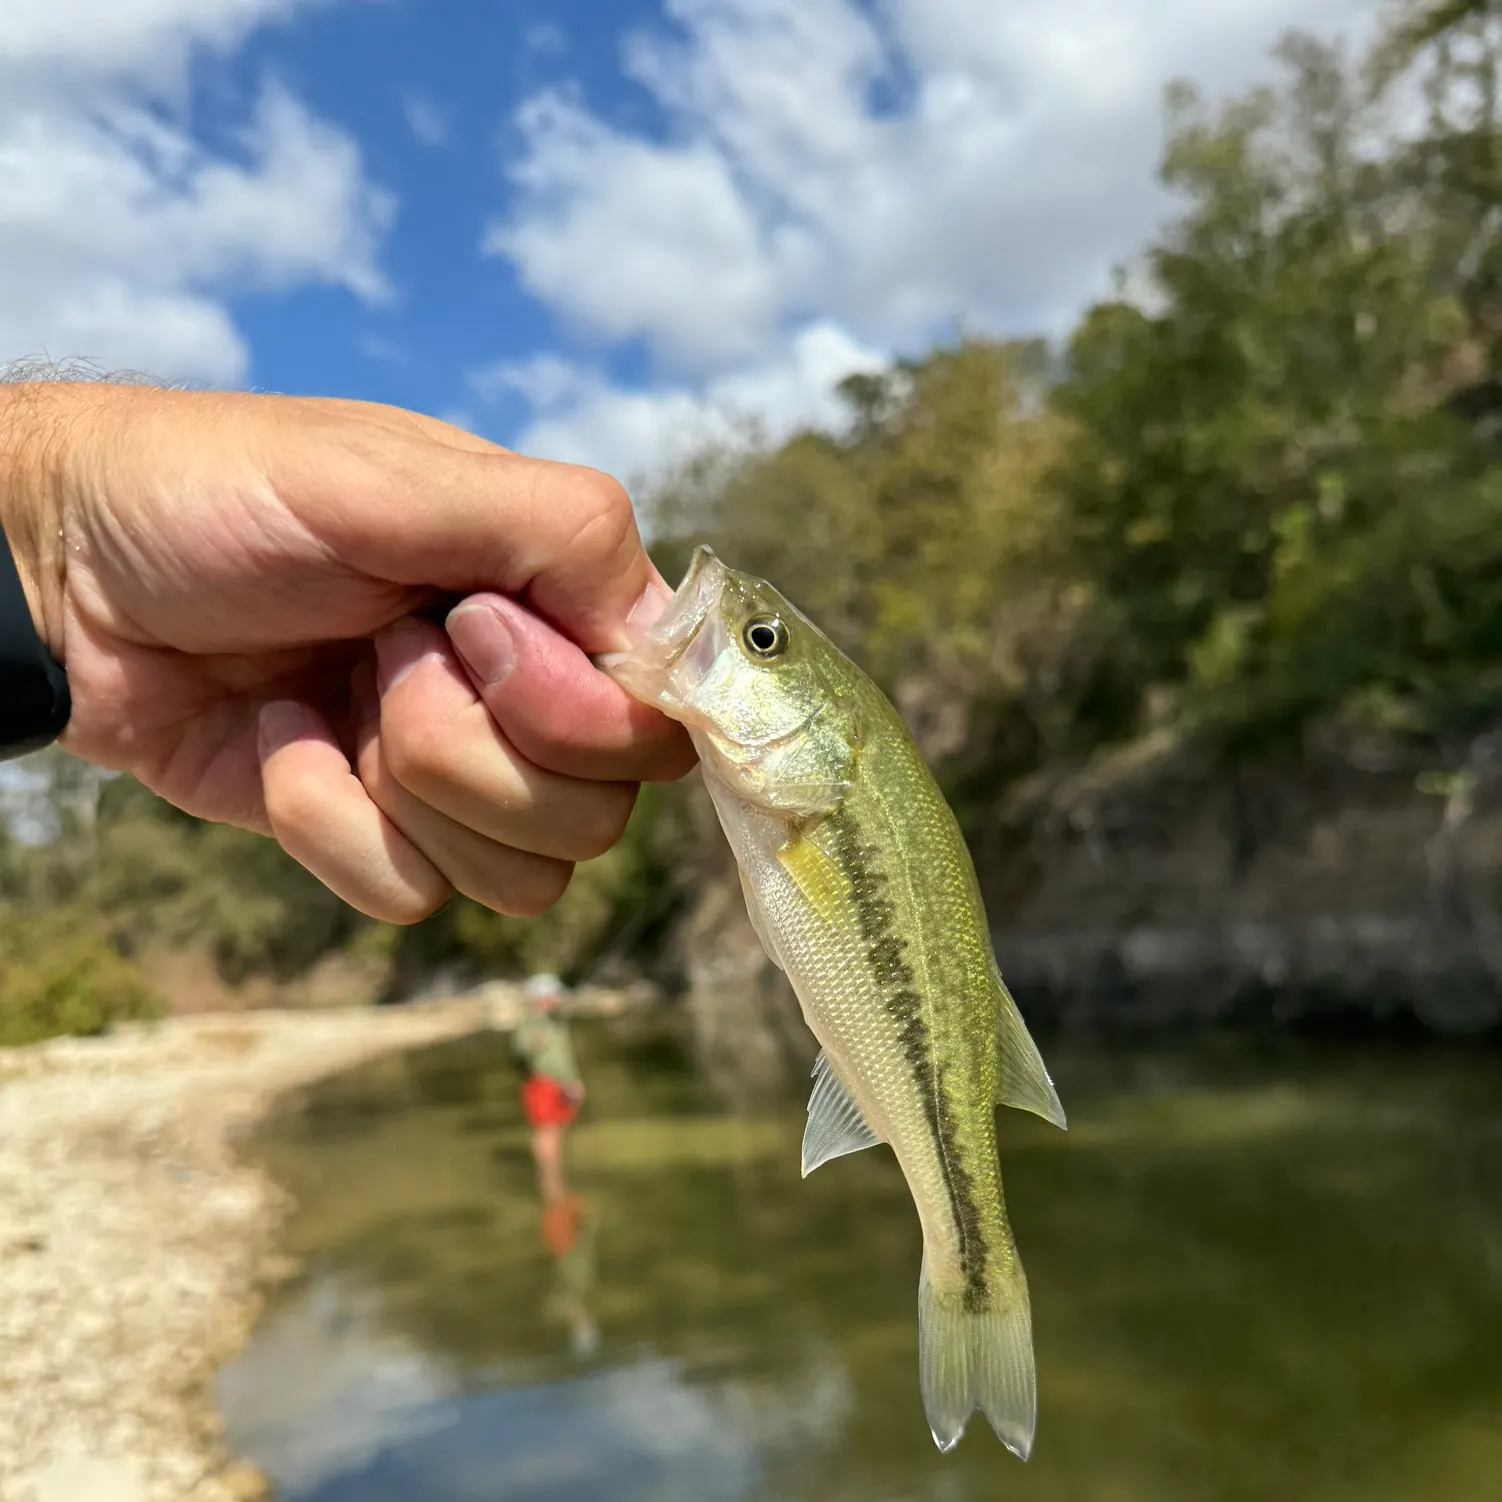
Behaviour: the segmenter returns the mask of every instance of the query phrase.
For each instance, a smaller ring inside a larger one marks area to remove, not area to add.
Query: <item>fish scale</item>
[[[821,1049],[803,1149],[805,1175],[835,1156],[889,1143],[915,1202],[925,1245],[919,1287],[920,1387],[931,1433],[942,1451],[958,1443],[970,1413],[979,1407],[1008,1448],[1026,1458],[1037,1419],[1027,1283],[1007,1215],[996,1146],[994,1107],[998,1099],[1065,1125],[1052,1083],[996,968],[978,883],[962,834],[900,716],[873,682],[768,583],[729,569],[701,548],[667,611],[635,649],[599,661],[625,688],[688,726],[722,827],[737,859],[750,916],[771,958],[784,969]]]

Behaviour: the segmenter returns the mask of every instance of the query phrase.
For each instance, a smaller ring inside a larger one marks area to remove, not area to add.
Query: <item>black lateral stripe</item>
[[[888,895],[889,877],[879,867],[879,847],[863,841],[855,817],[843,806],[828,816],[825,822],[833,838],[832,854],[849,882],[859,930],[866,946],[865,958],[886,1008],[899,1024],[899,1036],[935,1139],[940,1166],[959,1236],[961,1263],[965,1281],[964,1306],[968,1312],[981,1312],[988,1306],[989,1292],[985,1278],[987,1248],[971,1175],[962,1163],[953,1123],[941,1108],[942,1074],[933,1058],[931,1042],[913,969],[903,956],[908,942],[894,932],[895,906]]]

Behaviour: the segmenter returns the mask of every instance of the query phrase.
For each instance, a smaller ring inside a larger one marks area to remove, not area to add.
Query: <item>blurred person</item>
[[[674,780],[693,762],[682,730],[634,701],[591,664],[590,655],[630,644],[671,595],[647,557],[622,487],[595,470],[523,457],[445,423],[399,408],[354,401],[150,388],[109,382],[0,379],[0,759],[54,742],[91,763],[126,772],[187,813],[269,834],[345,901],[375,918],[411,924],[458,891],[503,914],[536,915],[563,894],[575,862],[603,853],[622,833],[640,780]]]
[[[539,1190],[546,1206],[563,1201],[569,1194],[563,1167],[563,1138],[585,1096],[585,1088],[579,1072],[566,1022],[557,1014],[564,990],[558,977],[547,973],[532,976],[524,989],[525,1010],[512,1035],[512,1046],[527,1071],[521,1090],[522,1106],[532,1132],[532,1150],[537,1170]]]

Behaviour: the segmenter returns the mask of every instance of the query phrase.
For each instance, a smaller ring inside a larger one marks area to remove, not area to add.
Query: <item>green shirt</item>
[[[512,1035],[512,1048],[523,1060],[530,1073],[545,1076],[565,1085],[582,1083],[575,1059],[567,1027],[562,1020],[550,1015],[532,1015],[524,1018],[516,1027]]]

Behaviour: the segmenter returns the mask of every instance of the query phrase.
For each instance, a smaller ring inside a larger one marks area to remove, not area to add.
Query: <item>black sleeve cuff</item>
[[[37,634],[10,546],[0,529],[0,760],[10,760],[53,743],[66,727],[72,708],[66,674]]]

